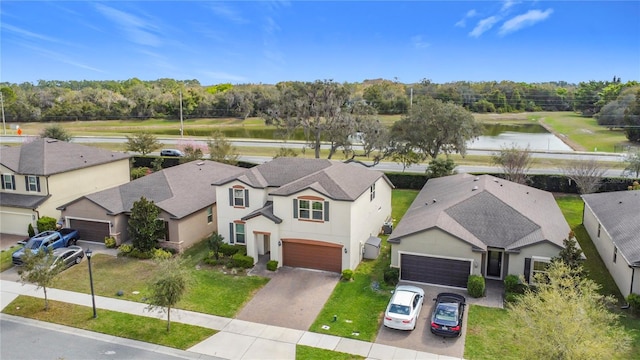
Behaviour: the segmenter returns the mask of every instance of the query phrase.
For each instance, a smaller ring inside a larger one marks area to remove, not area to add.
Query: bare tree
[[[523,149],[514,144],[509,147],[504,147],[498,152],[493,154],[492,161],[493,163],[501,167],[507,180],[522,184],[526,184],[527,180],[527,173],[531,166],[532,161],[531,154],[529,147]]]
[[[238,163],[239,155],[235,146],[228,140],[224,136],[221,131],[214,131],[211,136],[207,141],[207,145],[209,150],[210,159],[214,161],[235,165]]]
[[[639,150],[634,153],[629,155],[627,159],[626,160],[627,165],[624,170],[624,173],[628,175],[633,177],[640,178],[640,150]]]
[[[570,165],[562,169],[565,175],[576,183],[578,189],[581,194],[587,194],[596,192],[599,188],[602,181],[602,177],[606,170],[597,161],[593,160],[581,160],[572,162]]]

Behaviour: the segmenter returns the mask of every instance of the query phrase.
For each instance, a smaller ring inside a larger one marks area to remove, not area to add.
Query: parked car
[[[12,260],[13,264],[19,266],[23,264],[23,258],[25,250],[29,248],[32,252],[36,252],[45,247],[51,250],[77,244],[76,243],[79,238],[79,234],[77,230],[68,228],[64,228],[57,230],[45,231],[37,234],[28,240],[23,247],[15,251],[12,255]]]
[[[162,149],[160,153],[161,156],[178,157],[182,157],[185,155],[180,150],[174,149]]]
[[[415,286],[401,285],[396,288],[385,312],[383,324],[387,327],[402,330],[411,330],[415,329],[418,317],[422,308],[424,297],[424,290]]]
[[[466,298],[462,295],[451,293],[441,293],[434,299],[435,303],[431,317],[431,331],[433,334],[445,337],[455,337],[460,336],[462,328],[464,311],[466,304]]]
[[[62,262],[64,263],[63,268],[65,269],[81,262],[85,254],[83,250],[80,246],[68,246],[70,247],[59,248],[54,250],[53,255],[55,258],[54,262],[52,263],[52,267],[57,266],[58,263]]]

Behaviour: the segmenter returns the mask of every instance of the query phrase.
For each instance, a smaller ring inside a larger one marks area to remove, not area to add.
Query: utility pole
[[[410,108],[412,107],[413,99],[413,88],[410,88]]]
[[[183,136],[183,116],[182,99],[182,91],[179,92],[180,96],[180,133],[181,139]]]
[[[2,119],[3,133],[4,135],[8,134],[6,132],[5,118],[4,107],[3,95],[1,90],[0,92],[0,101],[1,113]]]

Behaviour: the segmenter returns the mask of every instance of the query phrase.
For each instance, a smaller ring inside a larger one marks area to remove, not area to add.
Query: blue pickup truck
[[[46,247],[51,250],[63,247],[67,247],[76,244],[79,238],[79,234],[77,230],[68,228],[63,228],[58,230],[46,231],[37,234],[28,240],[23,247],[12,254],[12,260],[13,264],[19,266],[23,265],[23,258],[25,249],[29,249],[33,252],[36,252]]]

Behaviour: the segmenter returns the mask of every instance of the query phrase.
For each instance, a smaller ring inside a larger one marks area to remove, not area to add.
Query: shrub
[[[216,260],[215,257],[208,257],[203,260],[204,263],[213,266],[219,265],[223,265],[225,264],[225,260],[222,259]]]
[[[468,279],[467,288],[468,293],[471,297],[478,298],[483,296],[485,291],[485,279],[480,275],[470,275]]]
[[[131,169],[130,174],[131,180],[134,180],[145,176],[151,173],[151,169],[147,167],[136,167]]]
[[[346,269],[342,271],[342,274],[341,279],[346,281],[350,281],[353,277],[353,271],[349,269]]]
[[[399,281],[399,268],[389,267],[385,269],[383,274],[384,278],[384,282],[389,285],[396,286]]]
[[[133,249],[132,245],[128,244],[123,244],[118,247],[118,249],[120,254],[124,255],[128,255]]]
[[[171,258],[173,254],[171,252],[161,248],[157,248],[153,250],[152,251],[152,257],[153,259],[162,260],[170,259]]]
[[[634,314],[640,314],[640,295],[635,293],[632,293],[627,296],[627,301],[631,309]]]
[[[127,256],[139,259],[151,259],[153,256],[153,251],[149,251],[145,252],[138,249],[134,248]]]
[[[37,220],[37,228],[39,232],[41,232],[51,230],[55,230],[57,226],[57,222],[55,218],[50,217],[46,216],[43,216]]]
[[[505,292],[508,293],[515,292],[518,287],[519,283],[520,285],[520,280],[518,276],[513,274],[512,274],[505,276],[504,282],[505,288]]]
[[[226,244],[221,245],[219,251],[219,252],[225,256],[230,257],[236,254],[240,249],[236,246],[228,244],[224,243]]]
[[[267,262],[266,267],[269,271],[276,271],[278,267],[278,261],[274,260],[271,260]]]
[[[235,253],[237,254],[233,255],[232,260],[233,267],[245,268],[246,269],[250,268],[254,266],[254,258],[249,256],[244,255],[240,253]]]
[[[35,236],[35,231],[32,224],[30,223],[29,222],[28,229],[28,236],[31,237]]]
[[[506,295],[505,296],[504,301],[507,303],[514,303],[518,301],[521,295],[516,293],[508,292],[504,294]]]
[[[105,237],[104,241],[106,249],[107,248],[115,248],[116,246],[116,240],[114,237],[108,236],[109,237]]]

